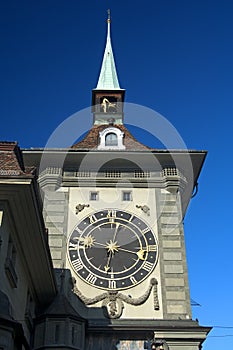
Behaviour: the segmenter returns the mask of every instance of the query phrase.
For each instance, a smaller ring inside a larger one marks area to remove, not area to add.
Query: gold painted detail
[[[147,250],[140,249],[137,253],[137,255],[140,261],[141,260],[145,260],[145,255],[147,251]]]
[[[79,240],[79,241],[85,249],[86,248],[90,248],[94,245],[95,241],[95,238],[91,235],[86,235],[88,236],[80,237],[75,237],[73,238]]]
[[[111,18],[110,9],[108,9],[107,12],[108,12],[108,16],[107,23],[111,23]]]
[[[118,252],[118,248],[119,248],[121,247],[117,245],[117,241],[115,242],[114,243],[111,239],[110,241],[106,243],[106,249],[109,250],[107,251],[112,253],[115,254],[113,253]]]
[[[150,216],[150,208],[146,205],[136,205],[136,208],[140,209],[144,212],[143,213],[147,214],[147,216]]]
[[[80,212],[86,207],[89,207],[89,204],[77,204],[75,208],[76,210],[76,215]]]

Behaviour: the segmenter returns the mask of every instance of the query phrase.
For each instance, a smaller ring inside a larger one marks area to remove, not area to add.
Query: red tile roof
[[[35,168],[33,167],[26,167],[25,169],[24,165],[21,151],[17,143],[17,142],[0,141],[0,177],[19,176],[32,176],[34,172]]]
[[[137,141],[134,137],[124,125],[117,124],[119,125],[95,125],[90,129],[88,133],[83,139],[72,146],[72,148],[77,149],[97,149],[97,148],[99,144],[99,133],[105,129],[111,126],[113,126],[121,130],[124,134],[123,142],[126,151],[129,150],[135,151],[142,150],[149,150],[150,148],[144,145]]]

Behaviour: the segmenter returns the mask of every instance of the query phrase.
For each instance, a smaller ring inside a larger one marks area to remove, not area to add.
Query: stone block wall
[[[164,313],[163,318],[170,319],[176,319],[180,318],[189,319],[191,318],[191,311],[189,290],[187,270],[186,254],[185,247],[181,205],[179,192],[175,193],[171,193],[165,190],[157,190],[157,201],[158,211],[160,214],[158,218],[158,235],[160,250],[160,265],[163,311]]]
[[[60,268],[64,267],[64,263],[66,260],[67,221],[68,213],[68,199],[69,193],[67,189],[61,190],[62,173],[62,169],[58,168],[48,168],[40,175],[39,182],[43,197],[43,214],[45,222],[45,225],[48,230],[49,244],[54,268]]]

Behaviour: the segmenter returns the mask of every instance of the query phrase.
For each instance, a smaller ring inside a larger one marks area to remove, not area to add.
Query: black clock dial
[[[68,249],[68,254],[70,262],[76,274],[88,283],[102,289],[116,290],[123,289],[136,285],[144,280],[153,270],[157,262],[158,250],[157,241],[154,234],[144,221],[132,214],[125,211],[112,209],[99,211],[83,219],[74,229],[69,238]]]

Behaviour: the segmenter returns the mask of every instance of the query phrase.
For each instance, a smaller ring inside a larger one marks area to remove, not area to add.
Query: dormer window
[[[123,144],[123,139],[124,133],[119,129],[115,127],[108,127],[99,133],[100,142],[98,148],[98,149],[107,150],[124,150],[125,148],[125,146]]]
[[[108,133],[105,137],[105,146],[117,146],[118,144],[118,139],[116,133]]]

